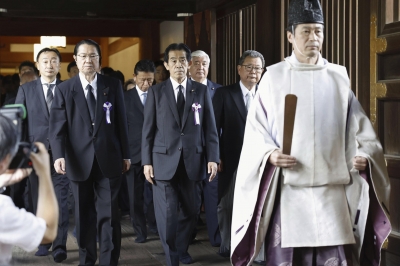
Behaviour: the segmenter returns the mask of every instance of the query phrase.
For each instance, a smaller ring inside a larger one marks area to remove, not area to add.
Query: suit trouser
[[[179,255],[187,251],[193,229],[196,225],[198,215],[201,202],[199,190],[199,186],[201,186],[201,181],[193,181],[188,178],[182,158],[181,159],[174,177],[170,180],[155,180],[155,185],[153,185],[153,190],[154,204],[158,231],[166,256],[167,266],[179,266]]]
[[[218,218],[219,228],[221,236],[221,240],[220,251],[222,253],[226,252],[230,252],[231,234],[232,215],[234,194],[236,177],[236,170],[233,175],[227,190],[225,194],[220,196],[220,201],[218,205]]]
[[[217,212],[218,206],[218,174],[210,183],[208,178],[202,181],[203,185],[203,189],[204,203],[206,217],[207,227],[208,234],[210,242],[212,246],[220,246],[221,242],[221,237],[219,229]]]
[[[50,164],[51,176],[55,194],[59,208],[59,217],[57,231],[57,235],[53,243],[47,244],[42,244],[49,250],[52,245],[53,254],[58,248],[66,251],[66,245],[68,233],[69,218],[68,203],[68,199],[69,181],[67,176],[58,174],[54,168],[53,159],[51,151],[49,151],[50,159]],[[35,214],[37,210],[38,196],[38,188],[39,184],[38,177],[34,171],[29,177],[30,189],[32,201],[32,208]]]
[[[99,238],[100,255],[99,258],[99,265],[117,265],[119,259],[121,243],[121,227],[118,212],[118,194],[121,183],[121,175],[111,178],[104,177],[100,169],[96,158],[95,157],[89,178],[84,181],[71,181],[71,186],[75,199],[75,209],[76,233],[79,249],[80,265],[94,265],[97,258],[97,254],[96,233]]]
[[[144,212],[147,219],[147,222],[149,229],[154,229],[155,231],[157,227],[154,209],[153,192],[152,184],[145,180],[144,189]]]
[[[126,178],[128,186],[128,190],[130,210],[130,214],[133,228],[136,233],[138,238],[142,238],[146,239],[147,235],[146,220],[144,212],[144,193],[145,177],[143,172],[143,168],[140,162],[139,163],[131,165],[130,170],[126,174]]]

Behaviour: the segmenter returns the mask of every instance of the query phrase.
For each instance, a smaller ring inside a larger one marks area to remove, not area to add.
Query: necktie
[[[143,107],[145,105],[147,98],[147,92],[144,92],[142,95],[143,99],[142,97],[142,101]]]
[[[181,124],[182,126],[182,120],[184,111],[185,101],[182,90],[183,90],[183,86],[181,85],[179,85],[179,89],[177,97],[177,107],[180,119]]]
[[[246,95],[247,100],[246,103],[246,107],[247,111],[248,111],[251,105],[253,99],[253,95],[252,97],[250,90]]]
[[[49,113],[50,111],[50,110],[54,96],[53,95],[52,88],[56,85],[54,84],[49,84],[47,83],[45,84],[48,88],[46,96],[46,102],[48,109]]]
[[[86,88],[87,90],[87,96],[86,98],[89,111],[92,123],[94,123],[95,118],[96,100],[93,93],[93,88],[89,83]]]

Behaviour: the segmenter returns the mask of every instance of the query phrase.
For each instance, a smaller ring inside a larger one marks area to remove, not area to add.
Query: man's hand
[[[217,163],[213,162],[209,162],[208,165],[208,174],[210,174],[209,181],[210,182],[214,179],[217,173]]]
[[[0,188],[3,187],[11,185],[19,182],[26,177],[32,172],[32,169],[26,168],[22,169],[10,169],[6,170],[6,172],[0,175]]]
[[[275,150],[270,156],[268,160],[270,163],[278,167],[285,168],[293,169],[293,165],[294,167],[297,163],[296,158],[292,156],[288,155],[282,153],[281,150]]]
[[[367,165],[368,162],[366,158],[359,156],[357,156],[353,158],[353,167],[357,170],[362,171],[366,169]]]
[[[224,171],[223,170],[223,162],[220,158],[220,163],[219,163],[217,171],[220,172]]]
[[[154,178],[154,174],[152,165],[144,165],[144,174],[148,182],[154,185],[153,178]]]
[[[56,160],[54,164],[54,167],[57,173],[62,174],[66,174],[65,167],[65,160],[64,158],[60,158]]]
[[[125,160],[124,158],[123,162],[123,166],[122,173],[123,173],[127,172],[130,168],[131,164],[130,160]]]

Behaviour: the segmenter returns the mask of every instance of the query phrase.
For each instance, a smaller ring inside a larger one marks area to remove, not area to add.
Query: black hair
[[[38,53],[36,57],[36,60],[38,63],[40,55],[45,52],[52,52],[56,53],[57,57],[58,56],[60,63],[62,59],[61,58],[60,52],[55,48],[50,48],[46,47],[42,49],[38,52]]]
[[[157,60],[155,61],[154,62],[155,68],[157,68],[159,66],[163,66],[165,69],[164,62],[163,60]]]
[[[122,90],[127,91],[127,89],[128,85],[132,84],[136,86],[136,84],[134,80],[133,79],[129,79],[124,83],[123,88],[124,89]]]
[[[183,43],[172,43],[165,49],[164,56],[164,60],[167,64],[169,61],[169,52],[172,51],[185,51],[186,55],[186,60],[189,62],[191,59],[191,51],[188,46]]]
[[[264,58],[262,54],[254,50],[246,50],[239,59],[238,64],[239,65],[243,65],[244,62],[247,57],[258,58],[260,58],[262,62],[262,67],[263,69],[265,65],[265,61]]]
[[[17,150],[18,138],[18,134],[17,129],[13,122],[9,118],[4,116],[0,114],[0,161],[1,161],[9,154],[12,156],[14,156]]]
[[[154,64],[151,60],[145,59],[143,59],[136,63],[135,67],[134,68],[134,74],[137,75],[138,75],[138,72],[148,72],[155,73],[155,70],[156,68]]]
[[[38,71],[34,63],[30,61],[23,61],[19,66],[19,73],[21,73],[21,69],[25,66],[31,67],[35,72],[36,73],[38,74]]]
[[[111,72],[109,76],[117,79],[120,80],[121,84],[121,86],[124,84],[125,80],[125,78],[122,72],[118,70]]]
[[[69,63],[67,67],[67,72],[70,72],[71,68],[78,65],[75,63],[77,62],[73,61]]]
[[[85,39],[76,44],[76,45],[74,49],[74,55],[77,56],[77,53],[80,46],[84,44],[90,45],[95,47],[98,53],[99,57],[99,62],[101,66],[101,59],[102,59],[101,55],[101,51],[100,47],[98,43],[90,39]]]
[[[104,75],[109,76],[114,72],[113,68],[109,67],[102,67],[101,69],[101,73]]]

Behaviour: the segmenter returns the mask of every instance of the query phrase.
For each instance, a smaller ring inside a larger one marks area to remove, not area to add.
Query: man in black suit
[[[210,242],[212,246],[220,246],[221,242],[221,238],[219,230],[217,214],[218,196],[218,174],[211,183],[206,180],[203,180],[203,194],[207,225],[207,229]],[[191,79],[207,86],[207,87],[212,100],[215,92],[221,85],[213,82],[211,80],[207,79],[210,62],[208,54],[200,50],[198,50],[191,53],[192,59],[189,65],[189,71],[191,75]],[[193,240],[197,231],[196,232],[196,228],[193,236]]]
[[[249,50],[244,52],[239,60],[237,68],[240,78],[239,82],[228,86],[219,88],[214,95],[213,102],[216,124],[219,135],[220,158],[218,188],[218,196],[219,200],[218,209],[218,219],[222,242],[221,242],[219,254],[224,257],[230,257],[231,225],[234,187],[236,176],[235,172],[238,166],[243,140],[247,114],[247,111],[250,106],[256,92],[258,83],[262,74],[265,62],[263,56],[257,51]]]
[[[143,167],[141,163],[141,152],[142,132],[144,117],[143,113],[149,87],[151,86],[154,80],[155,67],[153,62],[149,60],[141,60],[135,65],[133,77],[136,84],[135,88],[127,91],[124,94],[125,103],[128,125],[128,132],[129,146],[132,164],[130,169],[126,174],[128,186],[130,213],[133,227],[137,235],[135,242],[138,243],[143,243],[146,241],[147,235],[146,219],[144,211],[144,195],[145,181],[146,179],[143,172]]]
[[[186,78],[188,63],[191,58],[190,49],[184,44],[173,44],[168,46],[165,51],[164,61],[165,66],[170,73],[170,79],[151,87],[150,87],[144,111],[144,122],[142,136],[142,162],[146,179],[153,184],[153,191],[157,225],[161,241],[166,255],[167,265],[177,266],[180,262],[190,265],[193,261],[187,250],[190,238],[197,220],[201,201],[200,188],[203,178],[205,178],[206,164],[210,175],[209,182],[215,177],[219,158],[218,149],[218,137],[214,120],[212,103],[206,86]],[[178,245],[185,248],[178,249]]]
[[[48,151],[52,162],[52,149],[49,140],[49,119],[55,88],[62,82],[55,78],[60,69],[61,55],[57,49],[49,48],[44,48],[37,54],[37,67],[41,75],[40,79],[26,83],[19,88],[15,103],[25,105],[27,112],[27,117],[24,121],[28,136],[30,142],[43,142]],[[63,174],[58,174],[52,166],[51,169],[51,176],[59,207],[59,219],[57,236],[52,245],[52,253],[55,262],[61,262],[67,258],[66,245],[68,230],[68,223],[69,219],[68,215],[67,196],[69,184],[68,178]],[[32,206],[34,213],[37,211],[38,191],[38,178],[36,174],[32,173],[29,178]],[[40,245],[38,250],[35,255],[40,256],[48,255],[48,250],[52,244],[47,245]]]
[[[118,215],[118,193],[121,181],[121,174],[129,170],[130,165],[125,108],[121,83],[116,79],[97,74],[101,61],[101,53],[99,45],[92,40],[87,39],[81,41],[75,46],[74,55],[79,71],[78,75],[64,82],[57,87],[51,109],[50,124],[50,143],[52,148],[55,168],[58,173],[68,174],[75,199],[75,215],[77,240],[79,247],[80,265],[93,265],[97,260],[96,243],[96,228],[99,239],[100,252],[99,265],[117,265],[120,253],[121,239],[121,228]]]

